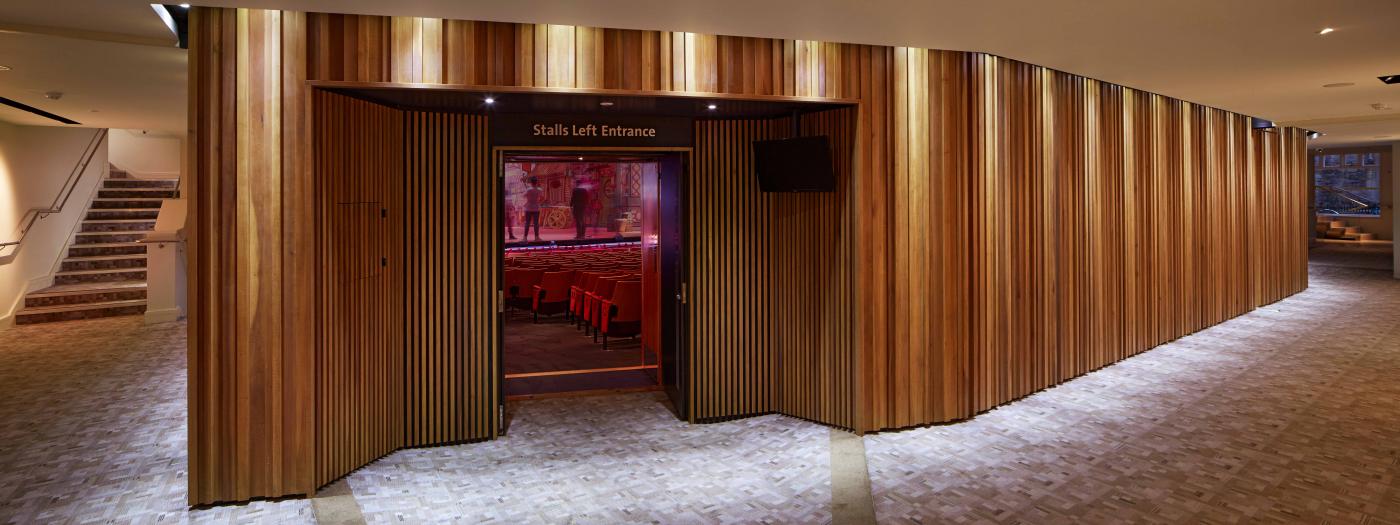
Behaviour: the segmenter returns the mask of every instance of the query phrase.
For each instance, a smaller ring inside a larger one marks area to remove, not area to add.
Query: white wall
[[[187,199],[165,199],[163,203],[153,232],[146,236],[148,256],[148,279],[146,324],[174,321],[186,317],[186,260],[184,240],[184,228],[186,221]]]
[[[118,168],[126,171],[134,178],[179,178],[184,167],[183,158],[183,138],[148,134],[143,134],[141,130],[121,130],[113,129],[110,134],[110,151],[109,162]]]
[[[20,223],[29,209],[47,207],[51,205],[97,130],[84,128],[21,126],[0,122],[0,237],[5,243],[18,238]],[[0,328],[8,326],[26,291],[47,286],[52,281],[51,277],[94,192],[107,170],[107,147],[104,142],[92,159],[63,211],[37,221],[20,246],[0,249]]]
[[[1400,164],[1400,141],[1391,143],[1392,153],[1391,172],[1392,180],[1391,189],[1393,194],[1392,203],[1400,202],[1400,184],[1396,184],[1393,178],[1394,173],[1397,164]],[[1400,251],[1392,247],[1393,257],[1393,274],[1396,279],[1400,279]],[[1400,232],[1400,213],[1394,213],[1394,209],[1390,210],[1393,223],[1392,232]]]

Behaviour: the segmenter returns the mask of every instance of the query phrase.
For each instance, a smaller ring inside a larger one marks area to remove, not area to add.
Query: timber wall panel
[[[756,368],[700,389],[735,388],[769,376],[773,384],[731,396],[714,390],[708,417],[785,410],[863,431],[929,424],[967,417],[1289,295],[1306,287],[1307,185],[1304,138],[1296,129],[1253,131],[1244,116],[984,54],[790,40],[552,25],[194,8],[191,21],[191,341],[191,500],[200,503],[312,491],[310,404],[306,324],[312,314],[306,280],[317,241],[305,229],[310,183],[305,80],[579,87],[848,98],[858,101],[850,192],[821,210],[852,232],[841,266],[852,289],[853,384],[848,395],[836,377],[780,367],[779,330],[733,318],[694,326],[693,339],[740,343],[713,364],[738,368],[748,358]],[[799,391],[832,392],[854,407],[849,417],[830,406],[807,405],[787,395]],[[294,283],[278,295],[244,291],[253,283]],[[238,192],[254,190],[276,198],[247,203],[238,216]],[[713,129],[729,141],[758,131]],[[238,115],[266,117],[240,133]],[[279,88],[282,99],[275,113],[262,100]],[[731,151],[708,161],[736,165]],[[254,370],[273,383],[250,383]],[[758,255],[769,245],[740,246]],[[841,312],[818,312],[829,319],[844,319]],[[771,252],[766,264],[788,264]],[[736,329],[757,337],[739,342]],[[272,384],[253,397],[249,388]]]
[[[496,228],[498,188],[487,143],[486,116],[408,111],[406,145],[406,260],[408,303],[404,314],[407,325],[407,430],[406,447],[490,439],[497,435],[498,367],[495,349],[498,338],[496,299],[500,231]]]
[[[769,318],[757,330],[772,333],[777,373],[770,379],[777,387],[775,407],[776,412],[849,429],[856,428],[854,391],[858,360],[855,349],[855,276],[854,261],[856,212],[852,197],[855,184],[852,149],[857,115],[854,109],[838,109],[803,115],[798,132],[801,136],[830,136],[838,190],[830,193],[773,194],[767,197],[770,207],[763,231],[768,240],[767,259]],[[790,119],[781,119],[781,125],[791,127]]]
[[[831,136],[839,190],[831,193],[801,194],[767,194],[760,191],[752,166],[752,141],[793,136],[791,119],[699,121],[696,126],[696,140],[688,188],[689,292],[692,416],[696,421],[710,421],[774,411],[845,428],[855,428],[856,357],[854,239],[856,214],[853,205],[855,160],[852,150],[858,114],[851,108],[804,115],[797,133]]]
[[[286,320],[309,312],[310,289],[286,290],[305,267],[307,254],[289,241],[306,231],[284,220],[288,213],[303,214],[304,187],[297,180],[306,151],[300,68],[304,61],[300,14],[256,10],[200,10],[191,17],[190,76],[190,214],[188,219],[190,312],[189,349],[190,504],[243,500],[256,496],[311,493],[314,489],[312,428],[314,371],[310,348],[298,345],[312,335]]]
[[[317,485],[322,485],[405,445],[404,264],[402,260],[404,241],[404,211],[403,114],[391,108],[319,90],[315,96],[316,171],[319,175],[319,258],[322,270],[318,275],[320,295],[316,401]]]
[[[770,295],[775,286],[765,263],[770,259],[770,236],[778,235],[766,229],[771,197],[761,192],[752,171],[752,142],[789,136],[786,120],[726,120],[698,122],[687,190],[687,311],[689,315],[690,391],[691,420],[710,421],[775,411],[775,334],[767,328],[773,308],[795,308],[799,305],[778,301]]]

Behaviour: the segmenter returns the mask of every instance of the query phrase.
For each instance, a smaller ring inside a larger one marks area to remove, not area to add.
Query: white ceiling
[[[175,46],[175,36],[156,15],[148,3],[119,0],[10,0],[0,3],[0,63],[13,69],[0,72],[0,95],[79,122],[84,126],[151,130],[163,134],[182,133],[186,125],[186,53]],[[32,125],[62,125],[54,121],[0,105],[0,119],[14,123]],[[54,91],[64,93],[58,100],[45,99],[44,93]]]
[[[1400,73],[1400,0],[1162,0],[1153,2],[1112,0],[764,0],[508,0],[206,0],[195,4],[523,22],[535,22],[776,37],[982,51],[1281,122],[1295,123],[1325,132],[1328,143],[1384,142],[1400,138],[1400,85],[1384,86],[1375,77]],[[144,98],[184,97],[142,77],[166,79],[183,72],[183,62],[166,59],[169,49],[107,42],[63,45],[50,38],[27,47],[0,37],[0,64],[33,59],[33,76],[24,77],[22,68],[0,74],[0,94],[59,113],[64,100],[46,106],[35,94],[55,87],[115,110]],[[0,5],[0,22],[120,33],[160,39],[164,28],[145,2],[134,0],[10,0]],[[183,125],[183,105],[163,104],[161,109],[133,108],[112,120],[133,119],[126,127]],[[177,117],[141,116],[148,111],[180,112]],[[1352,87],[1322,88],[1323,84],[1353,82]],[[1397,109],[1378,111],[1370,108],[1378,102]],[[1337,29],[1329,35],[1316,34],[1323,26]]]

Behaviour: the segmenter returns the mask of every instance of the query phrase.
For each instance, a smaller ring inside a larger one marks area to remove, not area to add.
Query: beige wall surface
[[[110,163],[137,178],[178,178],[183,170],[183,139],[178,137],[144,134],[142,130],[114,130],[110,133]]]
[[[22,126],[0,123],[0,243],[19,239],[21,223],[30,209],[49,207],[60,193],[67,178],[81,159],[82,154],[99,129]],[[0,248],[0,327],[8,326],[26,291],[48,285],[52,272],[106,169],[108,146],[104,143],[99,148],[84,172],[64,209],[37,221],[20,246]]]

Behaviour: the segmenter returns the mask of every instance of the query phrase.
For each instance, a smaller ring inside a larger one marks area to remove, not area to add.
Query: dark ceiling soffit
[[[0,97],[0,103],[20,110],[56,121],[68,125],[79,125],[79,122],[21,103],[4,97]]]
[[[855,102],[846,100],[824,101],[787,99],[779,97],[751,99],[718,94],[714,98],[691,94],[681,96],[660,94],[590,92],[506,91],[385,87],[316,86],[321,89],[377,104],[409,111],[433,111],[470,114],[586,114],[684,117],[710,119],[737,119],[772,118],[855,106]],[[490,96],[495,102],[489,105],[483,101]],[[707,107],[711,104],[717,105],[713,111]]]

